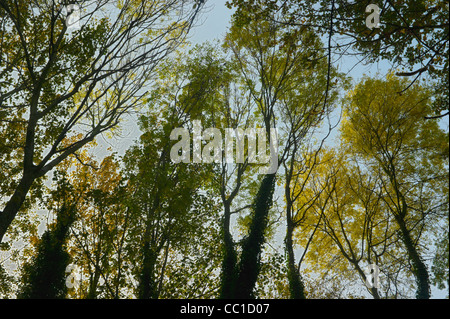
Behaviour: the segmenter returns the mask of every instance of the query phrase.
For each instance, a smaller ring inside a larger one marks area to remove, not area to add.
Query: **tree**
[[[168,155],[171,144],[169,137],[170,128],[175,125],[175,118],[167,115],[174,110],[155,97],[149,104],[148,114],[141,116],[140,123],[143,134],[137,143],[129,149],[120,161],[114,155],[105,157],[100,165],[86,152],[77,153],[64,161],[57,169],[58,174],[67,174],[72,196],[78,198],[75,204],[79,212],[72,228],[68,249],[73,264],[77,266],[80,287],[69,291],[69,297],[88,298],[119,298],[136,296],[140,298],[158,298],[162,296],[169,298],[202,295],[209,296],[215,293],[214,279],[204,280],[205,274],[200,270],[208,270],[211,274],[215,269],[215,249],[202,241],[215,243],[211,239],[215,230],[211,225],[215,220],[216,209],[207,196],[197,191],[208,170],[197,166],[196,175],[191,171],[192,167],[172,163]],[[60,204],[57,190],[48,205],[56,206]],[[180,287],[183,277],[189,280],[184,287]]]
[[[313,67],[305,69],[298,79],[294,80],[293,89],[284,99],[281,110],[288,138],[285,145],[283,165],[285,182],[284,184],[286,221],[285,249],[287,254],[288,270],[291,298],[305,298],[304,286],[301,278],[300,269],[303,257],[299,260],[297,267],[295,258],[293,237],[299,222],[308,211],[307,207],[311,206],[315,201],[314,197],[305,203],[304,207],[296,207],[295,203],[305,188],[307,182],[318,164],[318,155],[331,132],[335,127],[331,122],[330,117],[335,108],[339,98],[338,89],[347,87],[347,82],[344,76],[338,73],[333,68],[329,68],[329,61],[322,60]],[[314,240],[312,235],[309,240]]]
[[[323,58],[322,44],[317,36],[307,30],[298,30],[294,28],[278,25],[247,12],[252,18],[243,22],[236,18],[225,41],[225,46],[233,55],[239,66],[245,85],[256,108],[256,114],[269,137],[271,128],[277,127],[279,132],[283,132],[284,148],[278,150],[278,157],[271,162],[283,163],[293,156],[300,147],[305,137],[311,133],[312,128],[319,125],[331,111],[331,104],[336,100],[336,89],[340,85],[336,71]],[[239,260],[238,272],[242,271],[242,275],[237,275],[241,288],[239,293],[248,298],[254,283],[255,275],[245,275],[243,269],[252,269],[257,275],[258,269],[257,256],[261,253],[263,240],[249,248],[253,254],[248,263],[246,258]],[[248,240],[255,240],[264,233],[263,229],[267,224],[259,222],[268,218],[269,207],[273,204],[264,197],[255,197],[253,222],[249,223],[249,229]],[[275,174],[269,173],[263,177],[260,186],[260,191],[257,196],[266,192],[272,197],[273,191],[268,192],[266,182],[275,187],[275,183],[269,182],[266,178],[276,180]],[[243,247],[243,257],[247,253]],[[257,200],[264,200],[260,205]]]
[[[343,141],[347,143],[349,151],[364,160],[372,173],[380,176],[383,192],[383,202],[396,222],[398,232],[412,266],[411,270],[417,280],[417,298],[429,298],[430,294],[429,272],[421,256],[421,247],[420,242],[424,240],[424,233],[440,220],[438,212],[448,206],[448,198],[441,193],[448,178],[445,161],[449,158],[447,153],[442,151],[448,149],[448,137],[438,126],[436,120],[422,121],[421,119],[432,112],[429,91],[417,85],[403,94],[398,94],[407,84],[390,73],[385,80],[365,78],[351,93],[345,109],[342,130]]]
[[[382,200],[382,193],[377,176],[372,176],[362,168],[354,160],[339,149],[324,149],[315,154],[317,163],[315,168],[309,177],[307,183],[302,184],[303,191],[294,204],[299,211],[297,223],[299,229],[296,237],[304,249],[303,258],[314,265],[314,270],[321,276],[333,274],[351,282],[359,279],[373,298],[391,297],[390,293],[390,286],[386,280],[382,286],[377,285],[367,286],[368,278],[364,270],[365,266],[377,265],[382,271],[382,275],[386,277],[398,276],[402,269],[401,264],[402,258],[395,253],[395,248],[399,245],[395,235],[396,231],[392,226],[392,217],[387,213]],[[310,237],[299,234],[311,234]],[[309,240],[313,235],[314,241]],[[396,256],[391,260],[390,255]]]
[[[76,203],[67,203],[71,186],[63,178],[58,188],[58,195],[63,197],[63,206],[58,210],[56,221],[52,227],[44,232],[37,246],[37,251],[35,256],[23,267],[22,284],[17,298],[25,299],[29,298],[34,299],[61,299],[66,297],[67,291],[66,278],[67,276],[66,271],[71,259],[66,247],[69,230],[76,218]]]
[[[37,254],[33,260],[23,268],[23,285],[17,297],[23,299],[29,298],[34,299],[58,299],[65,298],[67,293],[66,279],[67,275],[66,270],[70,262],[70,256],[64,247],[68,229],[70,225],[70,210],[60,211],[58,221],[53,230],[49,230],[44,233],[37,249]],[[68,220],[61,221],[64,217]]]
[[[80,161],[74,159],[70,162],[65,162],[56,170],[66,169],[70,173],[70,181],[74,194],[78,194],[79,199],[76,204],[79,212],[75,223],[72,228],[69,244],[69,250],[73,263],[77,268],[79,279],[79,287],[69,291],[69,296],[73,297],[93,299],[101,297],[108,298],[119,298],[124,295],[123,292],[131,288],[126,283],[128,265],[125,263],[129,257],[125,248],[125,238],[129,235],[130,213],[122,201],[125,196],[122,174],[119,170],[119,164],[114,155],[107,156],[99,163],[85,154],[81,154]]]
[[[70,289],[65,289],[67,293],[66,297],[96,298],[100,296],[106,296],[110,298],[117,298],[123,281],[122,275],[124,271],[121,257],[124,253],[122,245],[126,230],[127,211],[122,207],[120,199],[123,195],[120,189],[121,176],[118,172],[118,165],[113,156],[106,156],[100,165],[85,148],[65,159],[55,170],[53,176],[54,184],[48,190],[48,196],[45,202],[48,210],[47,219],[47,229],[42,238],[38,251],[34,253],[33,260],[42,254],[40,247],[54,247],[52,251],[63,248],[63,254],[71,261],[60,274],[64,285],[67,278],[76,275],[76,281]],[[50,264],[46,264],[40,271],[45,271],[52,274],[53,269]],[[54,255],[46,256],[50,263],[58,260]],[[66,207],[70,208],[71,214],[65,218]],[[62,142],[69,145],[71,140],[67,140]],[[91,143],[90,147],[94,147],[96,143]],[[101,280],[105,284],[100,287]],[[56,221],[52,225],[53,217]],[[29,266],[33,270],[35,265]],[[84,281],[85,275],[89,279]]]
[[[133,215],[131,223],[133,238],[140,238],[136,255],[140,256],[139,279],[138,294],[139,298],[158,298],[161,289],[158,285],[157,273],[158,260],[161,253],[167,254],[169,247],[175,251],[186,239],[189,243],[190,237],[202,228],[201,223],[208,220],[207,212],[201,211],[203,215],[198,215],[199,210],[193,209],[203,201],[207,202],[206,198],[198,192],[202,186],[201,181],[207,178],[206,171],[197,164],[172,163],[170,157],[170,150],[171,144],[167,139],[173,123],[164,123],[161,130],[149,129],[157,125],[151,119],[146,124],[148,129],[141,138],[142,144],[129,150],[125,160],[127,171],[129,206]],[[163,270],[159,276],[164,277]]]
[[[158,71],[159,77],[148,101],[149,105],[148,113],[140,118],[140,122],[143,133],[138,144],[129,150],[124,158],[128,192],[128,205],[133,213],[132,226],[133,238],[141,238],[136,254],[140,257],[140,268],[138,272],[139,283],[137,295],[141,298],[158,298],[161,293],[168,294],[163,285],[163,279],[167,277],[165,270],[177,276],[181,275],[169,262],[177,258],[176,253],[189,252],[194,246],[205,250],[207,245],[202,247],[196,239],[210,234],[215,231],[207,225],[218,217],[215,209],[207,210],[216,206],[210,192],[213,167],[207,164],[178,162],[172,157],[174,144],[172,133],[178,128],[192,128],[192,120],[202,114],[211,114],[214,110],[208,109],[216,106],[209,101],[215,97],[209,82],[220,83],[216,79],[204,76],[205,70],[199,60],[210,56],[193,54],[193,58],[180,63],[180,55],[175,56],[172,60],[167,60]],[[205,282],[196,282],[196,290],[214,291],[214,287],[208,287]],[[196,264],[191,261],[192,266],[210,270],[206,265]],[[193,153],[194,146],[189,142],[189,154]],[[194,294],[185,287],[183,294]],[[182,294],[180,291],[173,291],[174,294]],[[187,256],[182,256],[187,260],[192,259]],[[205,116],[205,121],[212,121]],[[172,285],[170,278],[168,285]]]
[[[304,296],[300,275],[296,269],[292,240],[294,225],[292,213],[292,202],[291,198],[296,196],[291,193],[291,188],[295,182],[293,178],[293,164],[301,160],[298,153],[306,142],[313,135],[313,131],[330,115],[337,97],[338,88],[345,85],[345,80],[331,65],[331,61],[324,58],[325,54],[322,43],[309,29],[298,29],[274,23],[279,17],[277,13],[272,14],[269,19],[262,18],[255,12],[243,8],[248,19],[241,20],[241,16],[236,15],[227,43],[240,65],[247,85],[254,101],[258,108],[266,129],[271,125],[275,126],[285,135],[283,148],[279,150],[278,162],[284,165],[286,182],[285,189],[287,231],[286,236],[286,247],[288,258],[289,280],[291,288],[291,297],[296,298]],[[247,35],[238,39],[232,38],[238,33]]]
[[[189,3],[182,1],[126,1],[117,3],[113,1],[79,1],[80,29],[73,30],[63,13],[62,6],[56,1],[28,1],[16,0],[12,2],[0,1],[1,33],[1,62],[0,121],[2,129],[1,159],[11,183],[4,186],[9,195],[0,214],[0,240],[2,240],[9,226],[24,203],[32,185],[66,158],[94,139],[97,135],[110,129],[117,125],[122,115],[139,106],[145,93],[141,87],[149,82],[155,66],[181,42],[191,27],[204,1]],[[82,136],[63,148],[62,143],[65,137],[75,136],[82,131]],[[4,129],[16,128],[17,133],[3,133]],[[106,9],[116,13],[105,16]]]
[[[448,93],[448,65],[449,27],[448,18],[449,6],[447,1],[404,1],[400,3],[389,0],[375,2],[371,1],[346,1],[342,0],[324,1],[303,1],[297,0],[279,1],[235,0],[227,2],[230,7],[236,7],[235,15],[241,21],[246,22],[254,14],[263,17],[267,20],[301,29],[306,28],[312,30],[333,40],[328,42],[329,48],[339,55],[351,54],[359,54],[362,59],[369,63],[384,59],[390,62],[394,68],[402,68],[398,75],[409,77],[413,79],[409,86],[405,86],[404,90],[410,87],[421,76],[427,74],[433,82],[435,98],[433,104],[433,112],[426,117],[443,117],[448,115],[449,98]],[[366,11],[368,4],[377,4],[380,10],[379,14],[380,26],[371,29],[367,27],[365,22],[369,15]],[[274,19],[274,12],[278,13],[278,18]]]

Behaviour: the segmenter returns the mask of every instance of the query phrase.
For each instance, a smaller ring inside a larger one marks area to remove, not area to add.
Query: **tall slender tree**
[[[344,141],[348,143],[350,151],[363,158],[380,178],[384,192],[383,200],[396,222],[400,236],[412,266],[411,270],[417,281],[417,298],[425,299],[430,297],[430,286],[429,271],[421,254],[421,242],[424,233],[437,219],[437,212],[448,205],[448,199],[440,193],[444,183],[448,182],[448,174],[444,171],[448,155],[441,150],[448,149],[448,136],[439,127],[436,120],[425,121],[421,120],[432,112],[430,92],[416,84],[413,90],[399,94],[408,84],[391,74],[385,80],[365,78],[351,93],[349,101],[346,107],[342,131]]]

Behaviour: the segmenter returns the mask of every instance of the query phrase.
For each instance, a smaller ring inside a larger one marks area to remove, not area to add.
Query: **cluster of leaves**
[[[441,228],[448,218],[443,213],[448,207],[448,161],[448,156],[444,149],[448,146],[448,135],[439,127],[437,122],[422,120],[432,110],[428,90],[417,86],[407,94],[396,93],[409,84],[390,73],[385,80],[366,78],[351,92],[345,108],[341,131],[342,145],[336,150],[323,150],[320,155],[319,163],[296,205],[309,210],[299,222],[300,232],[296,234],[301,245],[306,246],[308,238],[302,234],[316,232],[316,238],[310,244],[308,255],[315,267],[311,271],[316,272],[318,264],[323,268],[344,271],[345,276],[358,274],[365,282],[366,276],[364,269],[366,265],[375,264],[382,268],[383,286],[376,290],[372,289],[368,291],[376,298],[406,297],[410,292],[408,281],[415,278],[418,298],[428,298],[430,287],[430,274],[425,270],[430,260],[424,258],[429,252],[424,248],[433,244],[435,227]],[[445,244],[438,248],[439,254],[445,254]],[[313,205],[306,205],[312,198],[316,199]],[[348,270],[349,265],[356,270],[352,272]],[[435,268],[442,270],[440,265]]]
[[[412,77],[414,83],[420,76],[427,75],[428,79],[432,81],[435,91],[432,116],[448,115],[449,98],[447,89],[448,85],[449,64],[448,60],[449,36],[449,25],[448,21],[449,5],[447,1],[429,1],[425,0],[397,1],[346,1],[342,0],[324,1],[305,1],[295,0],[283,1],[236,0],[227,2],[228,6],[236,8],[235,15],[240,24],[245,24],[256,16],[264,17],[271,22],[292,26],[298,29],[307,28],[333,39],[333,45],[329,48],[339,54],[357,54],[368,63],[383,59],[390,62],[394,68],[401,69],[398,74],[404,76]],[[376,4],[380,9],[380,27],[371,29],[366,26],[366,7],[370,4]],[[274,12],[280,13],[274,20]],[[353,48],[356,52],[351,52],[349,48]]]

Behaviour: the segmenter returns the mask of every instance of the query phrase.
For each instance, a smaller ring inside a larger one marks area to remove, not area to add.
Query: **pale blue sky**
[[[201,43],[205,41],[212,41],[216,39],[221,39],[225,34],[229,25],[229,22],[232,14],[232,10],[228,9],[225,5],[225,0],[210,0],[206,6],[206,10],[201,16],[198,21],[198,25],[194,27],[190,34],[191,41],[197,43]]]

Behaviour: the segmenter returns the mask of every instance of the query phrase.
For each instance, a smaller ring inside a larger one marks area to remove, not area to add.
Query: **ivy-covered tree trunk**
[[[24,266],[21,290],[18,295],[18,299],[61,299],[65,298],[67,293],[66,278],[66,269],[70,262],[70,256],[66,250],[65,244],[68,232],[75,219],[75,207],[69,208],[64,207],[59,211],[56,223],[53,229],[47,230],[42,236],[39,244],[37,253],[31,262]]]
[[[406,248],[413,267],[413,272],[415,276],[417,285],[416,298],[419,299],[430,299],[430,287],[429,274],[426,266],[422,260],[412,240],[410,232],[407,228],[405,221],[400,216],[396,216],[396,219],[399,226],[402,240]]]
[[[399,188],[399,184],[396,178],[396,172],[391,160],[391,165],[384,168],[384,170],[388,175],[396,195],[399,200],[397,210],[394,214],[394,217],[400,230],[400,236],[405,246],[407,253],[412,264],[412,271],[415,277],[417,285],[416,296],[417,299],[430,299],[430,287],[429,274],[426,266],[420,256],[415,245],[410,231],[407,227],[405,219],[408,213],[408,205],[405,196]]]
[[[234,297],[234,293],[236,284],[237,275],[236,273],[237,257],[232,236],[230,232],[230,219],[231,215],[229,202],[225,202],[225,209],[223,221],[223,241],[224,249],[223,247],[224,254],[222,264],[221,284],[220,299],[229,299]]]
[[[158,188],[157,192],[151,204],[151,208],[147,211],[147,218],[145,232],[143,240],[144,242],[142,248],[142,262],[139,277],[138,295],[139,299],[156,299],[157,284],[156,281],[155,269],[158,256],[164,244],[163,240],[158,246],[152,238],[153,226],[154,228],[153,218],[156,214],[156,211],[160,204],[161,198],[161,190]],[[161,167],[161,172],[163,171],[166,163],[164,154],[163,152],[160,159],[162,164]]]
[[[156,298],[157,284],[155,278],[155,267],[157,259],[158,253],[156,252],[146,244],[144,248],[144,253],[143,264],[141,270],[139,286],[139,299],[152,299]]]
[[[288,223],[287,232],[285,241],[285,245],[287,254],[288,274],[288,278],[290,294],[290,299],[305,299],[304,285],[300,274],[296,266],[294,253],[292,235],[293,237],[293,228],[292,221],[289,220]]]
[[[242,299],[249,299],[254,298],[254,289],[260,269],[260,257],[265,239],[265,232],[268,222],[268,216],[272,203],[275,184],[275,174],[268,174],[263,179],[253,205],[253,217],[251,222],[248,236],[243,240],[242,252],[238,268],[238,273],[235,298]]]

